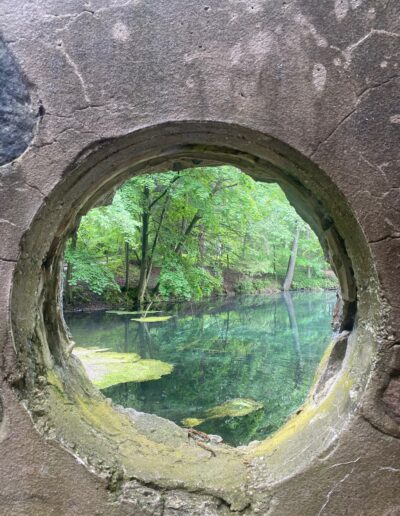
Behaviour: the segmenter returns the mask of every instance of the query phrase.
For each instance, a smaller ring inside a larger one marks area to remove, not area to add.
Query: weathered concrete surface
[[[3,165],[0,169],[0,336],[2,420],[0,424],[0,514],[56,515],[131,514],[228,514],[235,510],[250,514],[392,515],[400,513],[399,345],[400,341],[399,85],[400,5],[394,0],[357,0],[225,1],[69,0],[24,1],[2,0],[0,26],[18,84],[30,90],[14,97],[16,138],[2,138]],[[341,368],[335,363],[335,373],[310,399],[302,412],[274,437],[246,450],[220,449],[215,457],[188,442],[182,433],[166,424],[140,426],[105,402],[88,383],[77,363],[66,353],[67,339],[57,306],[59,261],[63,243],[77,216],[132,173],[189,165],[192,161],[232,162],[257,178],[278,181],[300,213],[313,225],[329,253],[341,280],[347,311],[346,330],[352,330]],[[0,112],[7,112],[8,90],[2,85]],[[29,132],[36,126],[33,141]]]

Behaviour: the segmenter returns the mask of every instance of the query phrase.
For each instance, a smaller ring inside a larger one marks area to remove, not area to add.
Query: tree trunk
[[[295,268],[297,255],[298,247],[300,232],[300,227],[297,223],[296,227],[295,234],[292,245],[291,253],[288,264],[286,276],[283,285],[283,290],[286,291],[290,290],[292,284]]]
[[[173,178],[169,184],[160,195],[150,202],[150,190],[148,186],[144,186],[144,204],[142,218],[142,235],[141,256],[140,273],[138,289],[137,302],[140,308],[143,306],[147,290],[148,282],[150,277],[154,254],[162,224],[169,200],[167,195],[162,212],[161,217],[151,249],[149,249],[149,237],[151,213],[154,206],[169,193],[170,189],[174,183],[180,179],[179,174]]]
[[[67,265],[66,278],[65,291],[65,295],[67,303],[71,304],[73,300],[73,294],[72,287],[70,283],[72,277],[73,267],[71,262],[68,262]],[[71,239],[71,247],[72,251],[75,251],[77,246],[78,234],[80,219],[78,219],[76,226],[72,234]]]
[[[191,233],[194,228],[196,224],[201,218],[202,217],[201,210],[198,210],[187,227],[180,240],[174,249],[174,252],[179,255],[186,240]],[[157,293],[160,285],[160,281],[158,281],[153,290],[153,294]]]
[[[311,239],[311,232],[310,227],[307,227],[306,234],[306,239],[309,240]],[[310,279],[311,279],[312,275],[312,271],[310,266],[307,266],[307,278]]]
[[[150,194],[149,189],[146,185],[144,188],[144,203],[142,217],[142,227],[141,250],[141,258],[140,273],[137,299],[139,307],[141,308],[143,304],[145,298],[147,287],[148,269],[149,247],[149,221],[150,217],[149,204],[149,198]]]
[[[200,210],[199,209],[193,217],[175,248],[175,252],[176,254],[180,254],[183,246],[186,240],[191,233],[195,226],[197,222],[201,219],[202,215]]]
[[[127,292],[129,288],[129,243],[127,242],[125,242],[125,291]]]
[[[200,227],[199,235],[198,240],[200,259],[201,265],[204,265],[205,253],[205,245],[206,241],[205,236],[205,227],[203,223]]]
[[[158,241],[160,235],[163,222],[166,214],[169,201],[169,197],[167,197],[164,204],[158,224],[149,255],[148,260],[147,274],[146,283],[148,284],[152,272],[153,260]]]

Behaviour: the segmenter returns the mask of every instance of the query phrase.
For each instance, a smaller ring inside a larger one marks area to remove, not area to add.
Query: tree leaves
[[[128,241],[132,257],[140,258],[143,208],[149,209],[149,242],[152,250],[150,268],[159,267],[158,293],[164,298],[174,297],[197,299],[222,290],[222,271],[227,267],[251,277],[268,274],[276,283],[285,277],[295,226],[300,226],[299,247],[294,282],[297,274],[303,279],[324,278],[327,265],[317,238],[289,203],[279,185],[255,182],[247,175],[232,166],[194,168],[182,171],[137,176],[126,182],[116,193],[111,205],[94,208],[82,219],[75,251],[67,247],[66,260],[73,263],[72,286],[84,281],[93,292],[102,294],[109,289],[116,291],[118,287],[115,278],[124,276],[124,244]]]

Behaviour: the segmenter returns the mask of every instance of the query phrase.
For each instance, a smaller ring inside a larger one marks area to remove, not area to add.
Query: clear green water
[[[184,418],[199,418],[205,411],[234,398],[249,398],[263,404],[263,408],[245,416],[208,420],[196,428],[205,432],[222,436],[226,443],[240,445],[265,437],[279,428],[283,423],[305,400],[321,357],[332,335],[331,322],[335,293],[330,291],[292,293],[290,298],[285,300],[282,294],[271,296],[245,296],[170,307],[168,313],[176,316],[162,323],[140,324],[130,320],[133,315],[120,315],[104,313],[66,314],[66,321],[78,346],[95,346],[106,347],[119,352],[136,352],[143,358],[153,358],[174,364],[174,369],[171,374],[155,381],[119,384],[104,390],[104,394],[118,404],[165,417],[179,424]]]

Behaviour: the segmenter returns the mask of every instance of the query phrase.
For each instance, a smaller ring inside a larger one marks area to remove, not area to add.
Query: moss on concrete
[[[136,419],[141,417],[141,413],[131,414],[129,410],[116,408],[82,376],[76,377],[76,370],[72,370],[68,376],[60,377],[61,371],[54,369],[50,374],[52,380],[47,387],[47,403],[49,409],[43,419],[36,422],[40,430],[53,428],[58,438],[76,455],[108,476],[114,471],[123,471],[127,478],[136,478],[143,482],[156,484],[162,488],[178,488],[194,492],[205,492],[221,498],[231,505],[233,510],[241,510],[250,502],[245,490],[246,480],[246,467],[242,460],[243,452],[222,444],[213,446],[216,456],[210,458],[210,452],[196,445],[193,441],[188,439],[188,432],[169,421],[153,416],[148,416],[146,424],[136,424]]]

